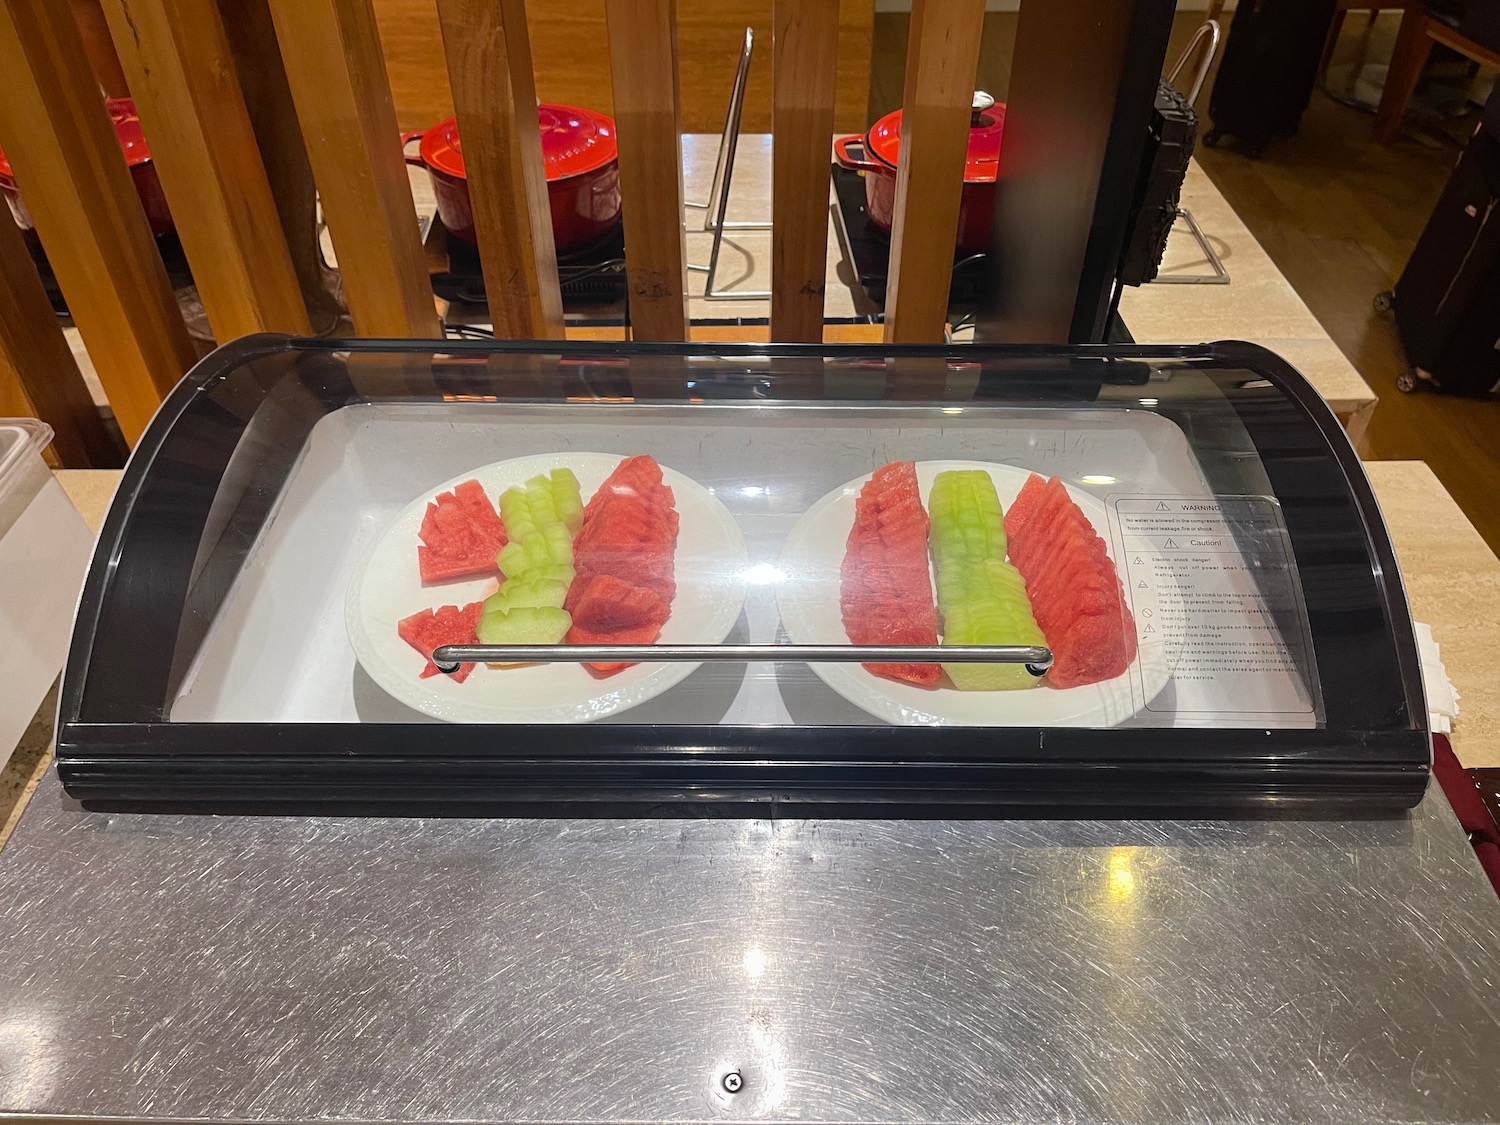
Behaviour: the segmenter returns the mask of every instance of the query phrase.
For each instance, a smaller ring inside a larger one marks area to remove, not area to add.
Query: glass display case
[[[173,392],[137,448],[107,518],[82,598],[60,702],[58,770],[69,793],[92,806],[432,812],[766,812],[769,806],[871,809],[882,815],[1394,808],[1415,804],[1427,781],[1429,745],[1414,636],[1388,538],[1358,460],[1325,404],[1287,364],[1254,345],[1038,348],[319,341],[259,335],[211,354]]]

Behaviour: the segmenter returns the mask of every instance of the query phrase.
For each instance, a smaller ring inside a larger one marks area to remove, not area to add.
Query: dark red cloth
[[[1480,863],[1496,892],[1500,896],[1500,829],[1492,818],[1474,778],[1458,761],[1446,736],[1438,733],[1434,738],[1433,772],[1462,826],[1469,835]]]

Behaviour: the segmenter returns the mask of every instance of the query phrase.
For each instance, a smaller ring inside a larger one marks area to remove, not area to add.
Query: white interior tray
[[[350,576],[374,537],[402,508],[446,480],[502,458],[569,450],[648,454],[703,484],[730,508],[745,535],[749,556],[745,611],[728,642],[781,641],[774,584],[783,539],[804,511],[831,489],[891,459],[970,458],[1055,474],[1106,502],[1130,496],[1212,497],[1183,433],[1169,420],[1147,409],[868,406],[527,406],[425,405],[353,405],[317,423],[272,515],[187,670],[168,715],[172,721],[271,722],[434,722],[391,698],[360,669],[345,633],[343,607]],[[607,722],[870,725],[879,721],[835,694],[803,664],[705,665],[668,692]],[[1145,708],[1130,722],[1154,725],[1268,725],[1263,715],[1221,716],[1178,710],[1171,699],[1160,709]],[[1313,725],[1316,695],[1292,675],[1266,676],[1271,698],[1302,698],[1303,712],[1270,720],[1269,725]]]

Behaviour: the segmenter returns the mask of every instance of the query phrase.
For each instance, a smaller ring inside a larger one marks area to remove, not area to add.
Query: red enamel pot
[[[975,92],[956,242],[958,251],[969,254],[987,251],[997,188],[998,163],[1005,118],[1005,106],[983,92]],[[902,112],[897,110],[879,119],[866,134],[838,138],[833,145],[840,166],[863,173],[867,216],[874,225],[888,235],[893,227]]]
[[[174,232],[174,224],[132,100],[128,98],[110,98],[106,103],[116,134],[153,234],[161,236]],[[4,195],[18,225],[25,230],[34,230],[34,223],[22,200],[9,160],[0,151],[0,194]]]
[[[614,120],[589,109],[544,103],[537,108],[556,250],[559,255],[586,246],[610,231],[620,221],[621,201]],[[472,244],[476,241],[473,212],[456,118],[449,118],[423,132],[403,135],[403,147],[420,138],[419,155],[407,155],[407,162],[428,169],[442,222],[451,234]]]

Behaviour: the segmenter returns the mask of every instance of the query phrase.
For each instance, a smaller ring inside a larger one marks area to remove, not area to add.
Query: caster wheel
[[[1407,369],[1400,374],[1397,379],[1397,387],[1400,392],[1409,394],[1415,391],[1419,383],[1419,379],[1413,369]]]
[[[1213,148],[1218,146],[1222,135],[1216,130],[1211,130],[1202,137],[1203,144],[1207,147]]]
[[[1392,313],[1394,305],[1394,296],[1392,290],[1385,290],[1376,294],[1372,300],[1372,305],[1375,312],[1386,317]]]

